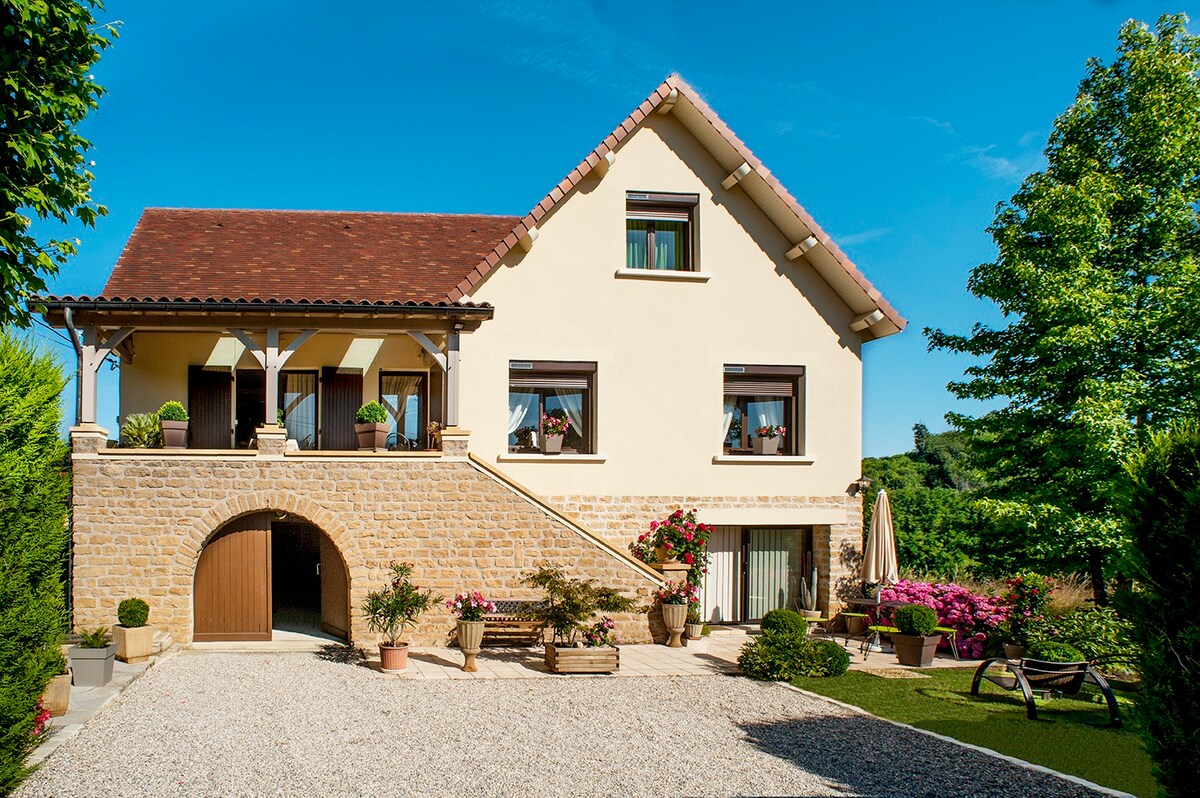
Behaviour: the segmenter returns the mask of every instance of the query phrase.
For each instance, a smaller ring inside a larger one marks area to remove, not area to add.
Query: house
[[[45,319],[81,337],[80,419],[73,429],[73,600],[77,626],[111,624],[120,598],[138,594],[152,602],[155,621],[182,641],[270,639],[274,630],[313,627],[359,642],[368,637],[355,609],[395,559],[415,563],[417,580],[446,594],[474,587],[498,598],[524,597],[520,573],[544,559],[648,599],[662,577],[629,555],[627,545],[651,522],[678,507],[694,507],[714,527],[703,612],[711,622],[742,622],[795,602],[798,579],[816,568],[820,606],[834,608],[862,543],[860,480],[862,346],[903,329],[905,321],[688,84],[671,75],[526,216],[149,209],[144,213],[100,297],[41,297]],[[96,371],[110,354],[121,359],[121,418],[179,399],[191,414],[187,449],[113,448],[95,416]],[[353,424],[359,405],[381,400],[390,417],[386,451],[358,451]],[[544,412],[571,419],[561,454],[542,454],[536,427]],[[756,454],[753,429],[766,423],[786,427],[777,454]],[[443,642],[452,623],[434,613],[412,634],[415,642]],[[648,640],[655,633],[644,615],[623,618],[618,631],[627,641]],[[430,421],[445,426],[439,442],[426,433]]]

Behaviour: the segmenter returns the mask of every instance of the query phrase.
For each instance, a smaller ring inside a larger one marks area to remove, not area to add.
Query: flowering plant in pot
[[[637,603],[612,588],[597,585],[593,580],[568,578],[561,569],[542,562],[537,568],[523,575],[523,583],[544,591],[545,599],[534,607],[530,613],[553,630],[552,640],[546,644],[545,665],[554,672],[611,672],[619,669],[619,652],[613,637],[596,634],[598,622],[592,620],[599,613],[629,612],[635,609]]]
[[[182,449],[187,447],[187,435],[189,416],[183,405],[177,401],[167,401],[162,405],[157,413],[164,448]]]
[[[436,421],[429,421],[426,429],[427,439],[427,448],[430,450],[436,450],[440,448],[442,425]]]
[[[386,409],[377,401],[371,401],[361,406],[356,413],[355,426],[358,447],[358,451],[377,451],[386,450],[390,428],[387,422],[388,418]]]
[[[689,640],[700,640],[703,635],[703,622],[699,602],[690,605],[686,616],[685,629],[685,637]]]
[[[692,567],[687,576],[688,583],[698,586],[708,562],[708,551],[707,546],[711,533],[711,526],[696,521],[697,509],[686,510],[677,509],[661,521],[651,521],[649,531],[642,534],[628,548],[638,560],[649,563],[664,563],[681,562]]]
[[[684,581],[673,582],[668,580],[656,594],[657,600],[661,603],[664,622],[670,635],[667,645],[671,647],[682,647],[681,636],[684,631],[689,609],[699,602],[699,587]]]
[[[755,428],[752,443],[754,455],[773,455],[778,453],[780,438],[786,435],[786,427],[779,425],[766,425]]]
[[[384,636],[379,646],[381,658],[381,669],[387,672],[403,671],[407,666],[408,643],[399,641],[400,635],[410,626],[415,625],[421,615],[443,599],[431,590],[422,591],[411,580],[413,564],[392,562],[389,566],[391,577],[387,586],[382,590],[370,592],[362,607],[362,612],[370,632]]]
[[[917,603],[898,607],[893,614],[893,623],[900,631],[891,635],[895,653],[900,665],[927,667],[932,664],[935,651],[942,635],[933,631],[938,625],[937,613],[931,608]]]
[[[477,671],[475,659],[480,651],[484,629],[484,614],[497,612],[495,602],[488,601],[478,590],[470,593],[459,593],[445,603],[457,619],[457,640],[465,658],[463,670],[469,672]]]
[[[1011,659],[1018,659],[1024,656],[1031,639],[1032,633],[1044,620],[1050,589],[1044,577],[1031,572],[1022,572],[1007,580],[1009,591],[1004,600],[1007,607],[1007,625],[1008,641],[1004,643],[1005,655]]]
[[[540,423],[540,446],[542,454],[561,454],[563,440],[570,429],[571,422],[564,410],[556,409],[542,415]]]
[[[140,598],[128,598],[121,601],[118,607],[118,625],[113,628],[113,636],[116,647],[116,657],[124,662],[131,663],[145,662],[153,654],[154,628],[147,625],[150,608],[148,604]]]

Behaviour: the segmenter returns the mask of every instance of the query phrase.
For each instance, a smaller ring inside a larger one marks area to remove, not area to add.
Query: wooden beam
[[[409,331],[408,334],[430,354],[437,363],[444,373],[447,369],[447,358],[442,349],[432,342],[425,333],[417,331]]]
[[[663,99],[656,112],[661,115],[669,114],[673,110],[674,106],[678,99],[679,93],[677,88],[672,88],[667,97]]]
[[[529,252],[539,236],[539,232],[536,226],[534,226],[529,228],[527,232],[518,240],[518,244],[523,251]]]
[[[855,318],[849,326],[852,331],[859,332],[866,330],[883,319],[884,315],[881,309],[876,309],[872,311],[861,315]]]
[[[615,164],[616,157],[614,152],[610,151],[603,156],[591,170],[591,174],[599,178],[603,178],[608,172],[611,166]]]
[[[795,260],[802,256],[815,247],[819,243],[815,236],[810,235],[804,239],[793,247],[786,253],[786,257],[790,260]]]
[[[721,183],[722,188],[729,190],[739,183],[739,182],[753,171],[748,163],[744,162],[727,177]]]
[[[79,351],[81,363],[80,374],[80,423],[96,423],[98,371],[106,359],[120,343],[133,333],[134,327],[122,327],[105,340],[100,340],[100,331],[95,327],[85,327],[82,332],[82,340]]]
[[[259,346],[249,333],[242,329],[230,328],[229,332],[241,341],[259,364],[265,370],[265,410],[264,425],[273,425],[277,424],[277,409],[279,405],[279,378],[283,367],[293,354],[310,338],[317,333],[317,329],[304,329],[285,346],[280,347],[279,327],[267,327],[265,346]]]
[[[446,390],[446,425],[450,427],[457,427],[459,423],[459,404],[460,386],[459,371],[460,355],[459,351],[460,339],[460,334],[458,330],[453,330],[447,335],[446,370],[446,378],[445,382]]]

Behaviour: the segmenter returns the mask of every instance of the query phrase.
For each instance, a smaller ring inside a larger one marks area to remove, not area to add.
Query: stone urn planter
[[[751,440],[753,453],[756,455],[777,455],[780,441],[779,437],[768,438],[760,437],[756,437]]]
[[[116,646],[116,658],[127,663],[138,663],[147,661],[153,653],[154,637],[154,628],[150,626],[128,627],[116,624],[113,628],[113,641]]]
[[[355,427],[359,451],[384,451],[387,447],[387,439],[390,433],[390,425],[383,423],[357,423]]]
[[[1011,643],[1004,643],[1003,648],[1006,658],[1010,660],[1019,660],[1025,657],[1027,646]]]
[[[74,686],[104,686],[112,680],[116,646],[114,642],[102,648],[85,648],[81,646],[71,646],[69,650],[70,667]]]
[[[554,673],[611,673],[619,670],[619,646],[575,647],[563,646],[547,642],[545,646],[544,662],[547,668]]]
[[[703,635],[703,623],[685,623],[685,635],[688,640],[700,640]]]
[[[468,672],[477,672],[476,657],[480,653],[485,624],[485,621],[468,621],[458,620],[457,625],[457,636],[458,644],[464,655],[464,664],[462,670]]]
[[[563,439],[564,435],[548,435],[544,434],[540,436],[540,450],[542,454],[553,455],[561,454]]]
[[[408,643],[400,642],[394,645],[379,644],[381,664],[381,670],[386,673],[398,673],[406,671],[408,658]]]
[[[681,637],[684,632],[688,610],[688,604],[669,604],[663,603],[662,612],[665,625],[670,635],[667,645],[671,647],[682,647]]]
[[[900,665],[919,667],[928,667],[932,664],[937,647],[941,639],[941,634],[925,636],[909,635],[894,633],[891,636],[894,651]]]
[[[52,678],[48,684],[42,697],[42,707],[54,717],[62,716],[68,711],[72,677],[70,673],[65,673]]]

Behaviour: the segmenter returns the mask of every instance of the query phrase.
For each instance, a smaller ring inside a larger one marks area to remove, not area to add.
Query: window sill
[[[711,461],[715,464],[775,465],[811,465],[815,463],[815,458],[811,456],[752,455],[715,455]]]
[[[646,279],[691,282],[706,282],[711,278],[711,274],[707,272],[621,268],[615,272],[615,277],[620,278]]]
[[[535,453],[504,453],[497,456],[497,462],[557,462],[580,463],[604,463],[607,459],[607,455],[597,454],[576,454],[566,453],[555,455],[550,455]]]

